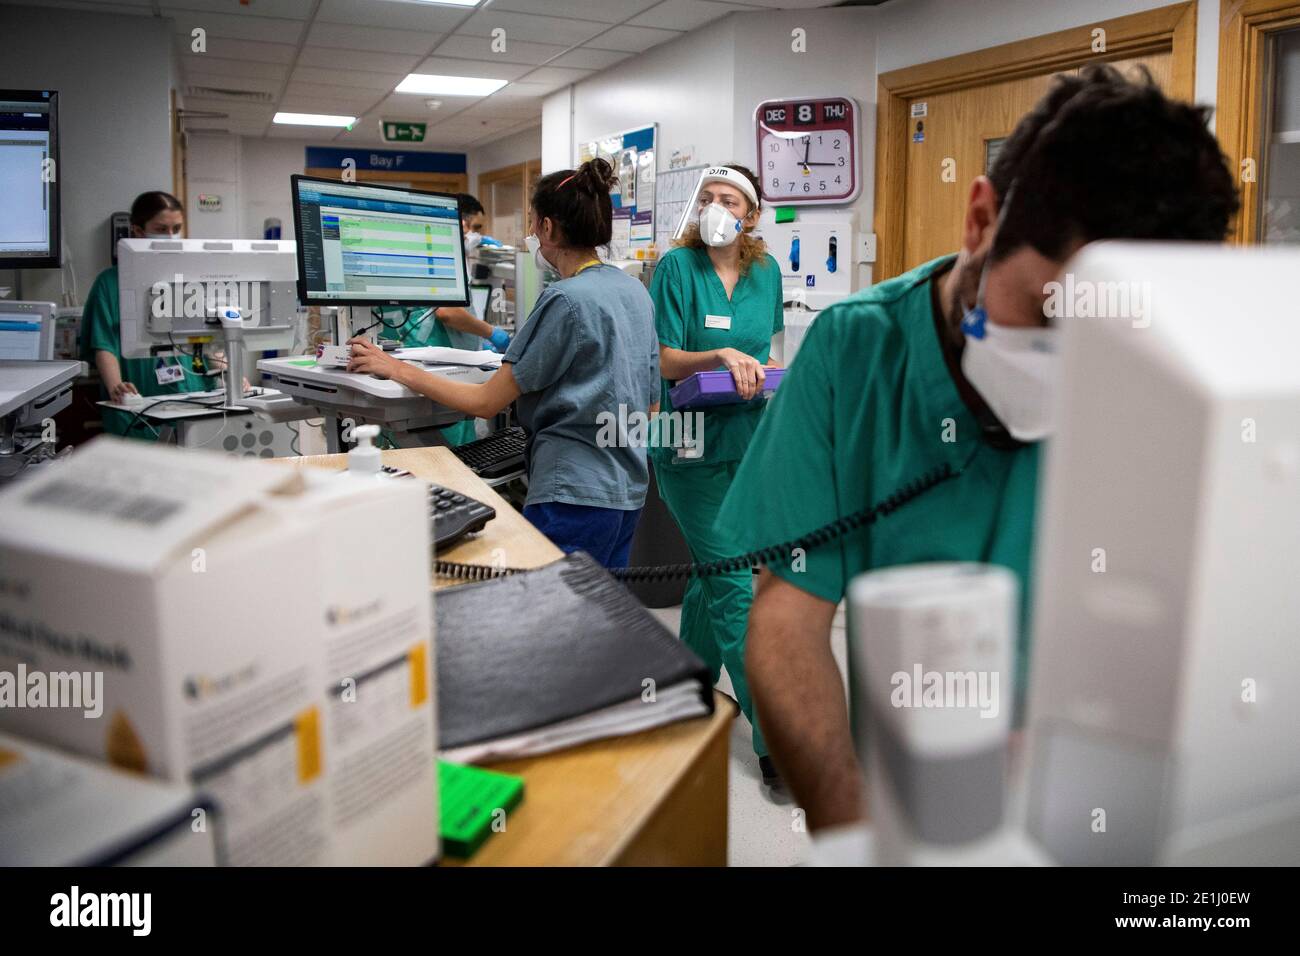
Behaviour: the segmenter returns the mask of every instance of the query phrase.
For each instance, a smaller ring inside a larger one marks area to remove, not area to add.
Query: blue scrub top
[[[504,361],[511,364],[521,395],[517,401],[518,416],[528,434],[527,461],[529,477],[528,505],[552,502],[625,510],[640,508],[644,503],[648,479],[646,442],[629,433],[630,441],[610,441],[611,422],[632,421],[633,412],[645,416],[659,395],[658,348],[652,302],[643,284],[614,267],[599,263],[548,287],[507,350]]]

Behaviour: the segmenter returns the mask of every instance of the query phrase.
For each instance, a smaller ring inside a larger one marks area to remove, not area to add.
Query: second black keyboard
[[[504,429],[486,437],[451,449],[456,456],[480,477],[492,479],[523,470],[526,441],[526,433],[522,427],[517,426]]]

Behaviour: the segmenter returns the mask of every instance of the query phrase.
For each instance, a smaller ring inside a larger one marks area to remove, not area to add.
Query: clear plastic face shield
[[[674,241],[680,239],[693,224],[699,228],[702,240],[709,246],[720,247],[732,244],[744,230],[744,219],[759,206],[759,199],[752,184],[746,176],[736,170],[723,166],[704,169],[694,191],[692,201],[683,212],[673,237]],[[734,188],[711,188],[723,184]]]

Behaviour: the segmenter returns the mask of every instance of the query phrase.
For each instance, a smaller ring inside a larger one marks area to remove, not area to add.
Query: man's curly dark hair
[[[1060,260],[1071,242],[1107,239],[1133,239],[1222,241],[1239,204],[1236,187],[1218,143],[1207,127],[1210,108],[1172,100],[1157,87],[1146,68],[1139,68],[1137,78],[1127,79],[1112,65],[1088,65],[1077,75],[1060,75],[1051,90],[1018,124],[1000,152],[989,178],[1003,203],[1014,183],[1014,192],[995,241],[994,258],[998,260],[1025,243],[1049,258]]]

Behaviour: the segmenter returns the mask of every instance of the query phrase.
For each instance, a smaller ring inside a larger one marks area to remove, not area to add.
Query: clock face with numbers
[[[755,111],[755,123],[758,164],[755,170],[761,181],[764,201],[777,204],[846,204],[858,195],[857,112],[855,102],[847,97],[772,99],[759,104]]]

